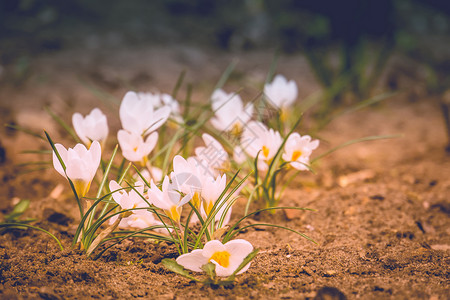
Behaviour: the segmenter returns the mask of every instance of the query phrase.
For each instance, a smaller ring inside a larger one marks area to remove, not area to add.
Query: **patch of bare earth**
[[[16,165],[30,158],[17,153],[22,150],[40,147],[36,140],[24,134],[1,129],[1,142],[7,153],[0,170],[0,208],[2,215],[10,212],[14,197],[31,199],[32,203],[28,216],[38,218],[37,225],[53,233],[62,240],[66,250],[61,252],[49,237],[35,231],[17,231],[0,236],[0,299],[133,298],[183,299],[188,298],[239,299],[313,299],[322,287],[335,287],[349,299],[448,299],[450,282],[450,157],[444,150],[447,140],[437,100],[429,97],[411,101],[406,92],[375,107],[344,116],[332,122],[320,135],[323,140],[317,154],[348,140],[370,135],[403,134],[399,138],[358,144],[341,150],[321,160],[316,167],[317,175],[304,173],[298,176],[280,204],[314,208],[316,212],[284,212],[257,215],[258,220],[280,224],[305,233],[318,242],[318,246],[290,232],[265,228],[249,230],[239,235],[261,250],[248,271],[240,276],[232,287],[213,288],[196,283],[165,270],[159,263],[163,257],[176,257],[175,249],[170,245],[141,240],[126,241],[109,251],[101,259],[94,261],[75,250],[69,250],[77,219],[75,203],[52,198],[51,193],[58,184],[65,186],[60,198],[70,198],[66,182],[53,170],[20,175]],[[229,54],[210,53],[188,48],[173,51],[143,48],[136,50],[124,50],[108,55],[71,52],[63,52],[36,58],[25,81],[17,85],[6,77],[2,78],[0,93],[2,122],[15,122],[37,130],[48,129],[57,140],[63,140],[63,135],[41,109],[47,103],[68,121],[74,111],[86,113],[96,106],[104,108],[110,120],[111,133],[120,127],[116,110],[109,109],[90,86],[99,87],[120,100],[126,90],[125,79],[137,89],[169,92],[183,68],[188,68],[187,78],[194,86],[194,96],[199,101],[205,100],[216,80],[234,56]],[[251,87],[243,93],[249,97],[257,95],[257,82],[262,82],[270,65],[271,57],[262,53],[240,54],[239,78],[231,81],[229,91],[240,83]],[[300,55],[281,58],[278,71],[298,81],[301,99],[318,89],[304,59]],[[238,206],[233,215],[237,218],[241,212]]]

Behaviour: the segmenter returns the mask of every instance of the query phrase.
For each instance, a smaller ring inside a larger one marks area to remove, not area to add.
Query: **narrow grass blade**
[[[177,95],[177,94],[184,80],[185,74],[186,74],[186,70],[182,70],[177,80],[171,95],[175,100]]]
[[[44,108],[51,117],[70,135],[72,136],[74,140],[78,143],[82,143],[78,136],[77,135],[74,131],[71,126],[70,126],[65,122],[48,107],[46,107]]]
[[[27,134],[45,141],[46,139],[41,135],[30,130],[17,125],[11,124],[4,124],[5,127],[19,131],[23,132]]]
[[[225,83],[228,79],[238,62],[234,61],[232,62],[231,62],[221,76],[214,89],[215,90],[222,88]]]
[[[272,207],[270,208],[265,208],[257,210],[240,218],[240,219],[231,226],[230,225],[230,229],[228,232],[225,236],[222,242],[225,243],[230,240],[230,236],[236,229],[242,221],[251,216],[259,213],[264,211],[268,211],[280,209],[291,209],[309,211],[314,211],[316,210],[307,208],[291,207]],[[239,231],[242,230],[241,228]]]
[[[58,238],[46,230],[43,229],[38,227],[23,223],[0,223],[0,228],[4,227],[6,228],[10,227],[12,228],[25,227],[37,230],[43,232],[47,234],[55,240],[62,251],[64,250],[64,249],[61,243]]]
[[[52,154],[52,151],[50,150],[25,150],[20,152],[22,154]]]
[[[390,139],[402,137],[404,135],[382,135],[378,136],[370,136],[352,140],[346,142],[331,149],[312,159],[310,163],[311,165],[319,160],[324,157],[342,148],[358,143],[367,141],[371,141],[385,139]]]
[[[251,224],[243,227],[237,230],[234,230],[234,232],[228,236],[227,241],[230,240],[241,231],[252,227],[263,226],[279,228],[293,232],[314,243],[314,244],[318,244],[315,241],[306,235],[293,229],[283,226],[274,224],[264,223],[254,223],[256,224]],[[222,242],[225,243],[225,241]]]
[[[396,92],[390,92],[388,93],[384,93],[368,99],[361,101],[354,105],[330,117],[329,122],[343,115],[351,113],[359,110],[369,106],[387,99],[392,97],[398,93]]]

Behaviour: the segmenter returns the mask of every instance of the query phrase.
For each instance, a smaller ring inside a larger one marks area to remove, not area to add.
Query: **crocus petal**
[[[63,167],[58,158],[58,157],[54,151],[53,153],[53,165],[56,171],[62,175],[62,176],[66,177]],[[59,144],[55,144],[55,147],[57,151],[63,162],[67,161],[67,151],[65,147],[63,145]]]
[[[153,119],[149,127],[145,129],[145,134],[147,134],[153,131],[154,131],[163,125],[167,120],[171,112],[171,111],[170,107],[166,106],[164,106],[153,112]]]
[[[83,116],[79,113],[75,113],[72,117],[72,123],[75,131],[78,136],[82,141],[83,143],[88,144],[90,143],[89,139],[88,139],[84,130],[83,122],[84,120]]]
[[[112,193],[113,191],[113,194],[112,195],[115,202],[120,205],[121,203],[121,199],[126,193],[126,191],[122,189],[122,188],[116,181],[112,180],[111,180],[109,184],[109,188]],[[120,188],[120,191],[116,191],[119,190]]]
[[[219,252],[226,251],[226,248],[220,241],[216,240],[212,240],[208,242],[207,242],[204,247],[203,250],[203,256],[207,257],[208,259],[212,257],[215,252]]]
[[[176,262],[181,265],[185,268],[196,272],[202,272],[204,271],[200,268],[204,265],[208,263],[208,259],[202,254],[202,250],[200,249],[196,249],[198,250],[194,250],[190,253],[187,253],[180,256],[176,259]]]
[[[99,165],[101,160],[101,147],[98,141],[94,141],[91,145],[89,149],[89,153],[90,153],[92,167],[91,170],[91,177],[93,177],[94,176]],[[94,167],[95,165],[95,169]]]
[[[248,241],[241,239],[237,239],[228,242],[224,245],[226,249],[231,255],[232,256],[239,256],[243,259],[244,258],[253,251],[253,247]]]
[[[123,128],[131,132],[135,132],[137,134],[142,134],[144,129],[139,122],[142,117],[141,115],[134,115],[133,113],[135,109],[139,114],[139,110],[134,108],[139,102],[139,96],[135,93],[130,91],[126,93],[121,103],[119,111],[119,115],[121,122]]]

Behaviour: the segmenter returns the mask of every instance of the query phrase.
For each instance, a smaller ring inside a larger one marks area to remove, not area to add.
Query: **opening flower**
[[[301,170],[308,170],[309,158],[313,150],[315,150],[319,145],[319,140],[314,140],[312,141],[310,136],[308,135],[301,136],[300,134],[296,133],[292,133],[288,138],[285,144],[284,151],[282,157],[284,161],[290,162],[290,165],[296,169]]]
[[[141,181],[136,182],[134,189],[130,189],[129,192],[123,189],[116,181],[112,180],[109,185],[114,201],[121,206],[122,209],[144,208],[149,206],[142,198],[144,194],[144,185]],[[121,220],[119,224],[119,228],[132,228],[143,229],[155,225],[162,225],[162,223],[156,220],[154,214],[144,209],[140,209],[128,212],[126,217]],[[118,219],[118,214],[110,219],[110,224],[112,224]]]
[[[214,180],[211,169],[205,161],[201,161],[193,157],[189,157],[186,161],[182,156],[178,155],[173,158],[173,167],[174,171],[170,175],[175,189],[185,194],[192,194],[192,203],[195,207],[199,208],[201,204],[201,194],[205,183]]]
[[[169,180],[169,176],[165,176],[164,180],[162,184],[162,190],[159,189],[152,180],[150,183],[151,187],[148,191],[149,202],[159,208],[164,210],[168,217],[177,223],[179,223],[182,210],[182,206],[192,199],[192,194],[188,194],[183,197],[178,190],[176,190]]]
[[[144,169],[140,171],[141,176],[145,179],[145,181],[149,182],[152,180],[156,181],[154,182],[158,182],[162,181],[163,177],[163,173],[161,169],[157,167],[151,166],[147,169]],[[133,177],[134,180],[137,181],[141,180],[141,178],[137,172]]]
[[[171,108],[164,106],[154,111],[154,99],[147,97],[140,98],[135,92],[129,92],[126,93],[120,106],[119,113],[123,129],[138,135],[146,135],[154,131],[164,124],[168,118],[171,112]]]
[[[147,137],[144,142],[142,135],[131,132],[124,130],[118,130],[118,141],[120,146],[122,150],[122,154],[124,157],[126,159],[133,162],[139,162],[143,165],[145,165],[147,161],[147,157],[149,153],[153,150],[156,145],[158,138],[158,133],[154,132]]]
[[[268,129],[262,122],[252,121],[246,126],[241,138],[241,145],[244,150],[248,153],[248,155],[254,158],[258,157],[258,169],[264,170],[264,165],[259,162],[268,163],[273,159],[283,141],[281,137],[279,132],[272,129]]]
[[[197,158],[201,161],[207,162],[211,170],[213,175],[218,175],[221,170],[223,172],[228,169],[227,164],[229,161],[229,157],[227,153],[219,142],[210,135],[206,133],[202,135],[202,138],[206,146],[207,147],[199,147],[195,148],[195,153]]]
[[[140,195],[143,195],[144,191],[144,185],[141,181],[136,182],[134,189],[130,188],[129,193],[124,189],[115,181],[111,180],[109,184],[110,191],[112,192],[112,196],[115,202],[120,205],[122,209],[126,210],[127,209],[131,209],[139,207],[143,207],[147,206],[145,202]]]
[[[224,190],[226,186],[226,176],[225,174],[220,177],[219,175],[215,180],[211,178],[211,179],[204,183],[201,195],[203,207],[206,215],[209,215],[215,203]]]
[[[206,243],[203,249],[194,250],[190,253],[184,254],[180,256],[176,259],[177,263],[190,270],[197,272],[204,272],[201,268],[204,265],[210,262],[216,265],[215,271],[218,276],[225,277],[230,276],[253,250],[253,246],[248,241],[241,239],[230,241],[224,244],[217,240],[213,240]],[[241,270],[236,274],[240,274],[246,271],[250,267],[250,262]]]
[[[72,123],[76,133],[83,143],[89,147],[93,141],[98,141],[100,142],[105,141],[109,132],[106,116],[102,113],[100,109],[94,108],[85,118],[79,113],[73,114],[72,119]]]
[[[232,133],[235,135],[240,135],[245,124],[249,122],[253,113],[253,104],[248,104],[244,107],[241,97],[236,94],[227,94],[221,89],[217,89],[211,97],[211,102],[212,108],[215,113],[215,117],[211,119],[212,126],[221,131],[227,131]]]
[[[288,81],[284,76],[280,75],[276,75],[274,79],[271,83],[267,83],[264,87],[264,93],[267,98],[269,103],[276,108],[284,110],[291,106],[297,98],[298,91],[297,84],[292,80]]]
[[[80,197],[84,197],[89,190],[91,182],[95,175],[101,160],[101,147],[98,141],[94,141],[89,150],[82,144],[77,144],[73,149],[71,148],[66,149],[62,144],[55,144],[56,149],[66,168],[65,172],[55,152],[53,152],[53,165],[57,172],[58,172],[63,176],[70,179],[73,183],[77,194]]]

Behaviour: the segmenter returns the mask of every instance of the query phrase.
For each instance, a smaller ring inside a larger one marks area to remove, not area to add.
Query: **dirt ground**
[[[248,271],[238,277],[235,286],[215,288],[204,286],[167,271],[159,263],[163,258],[176,256],[176,250],[170,245],[141,240],[126,241],[95,262],[69,247],[78,220],[75,203],[69,200],[70,190],[65,180],[53,170],[22,174],[19,164],[34,158],[18,152],[29,149],[44,149],[48,146],[27,135],[1,128],[1,143],[6,152],[0,161],[0,219],[11,210],[14,201],[25,198],[33,201],[26,216],[38,219],[36,224],[59,237],[67,250],[60,251],[49,237],[36,231],[17,231],[0,236],[0,299],[81,299],[88,298],[111,299],[146,298],[169,299],[202,298],[233,299],[343,299],[342,294],[349,299],[450,299],[450,155],[445,152],[447,137],[438,98],[421,93],[420,77],[415,79],[395,73],[395,63],[391,63],[389,71],[398,76],[402,92],[376,106],[340,117],[319,133],[322,142],[316,154],[349,140],[369,135],[402,134],[399,138],[353,145],[324,158],[316,166],[316,174],[301,174],[285,195],[280,204],[314,208],[316,212],[261,214],[257,219],[287,226],[305,233],[317,241],[316,245],[292,233],[276,229],[249,230],[239,235],[261,249]],[[55,141],[64,141],[63,133],[41,107],[48,105],[67,121],[76,110],[85,114],[97,105],[107,113],[112,136],[119,128],[117,108],[106,105],[105,99],[113,97],[120,100],[128,89],[170,92],[180,72],[187,69],[186,81],[192,83],[195,100],[204,101],[228,64],[238,58],[237,70],[225,88],[230,92],[243,85],[243,99],[250,99],[258,93],[258,83],[263,82],[273,58],[269,53],[251,52],[236,54],[219,53],[187,47],[147,47],[88,52],[74,49],[39,55],[31,60],[23,72],[18,73],[13,65],[3,67],[0,79],[0,112],[2,123],[14,123],[39,131],[47,129]],[[298,81],[300,101],[320,89],[301,54],[280,57],[276,71]],[[51,193],[59,184],[64,187],[61,197],[53,199]],[[239,217],[239,205],[232,216]],[[340,291],[328,290],[323,287],[334,287]]]

